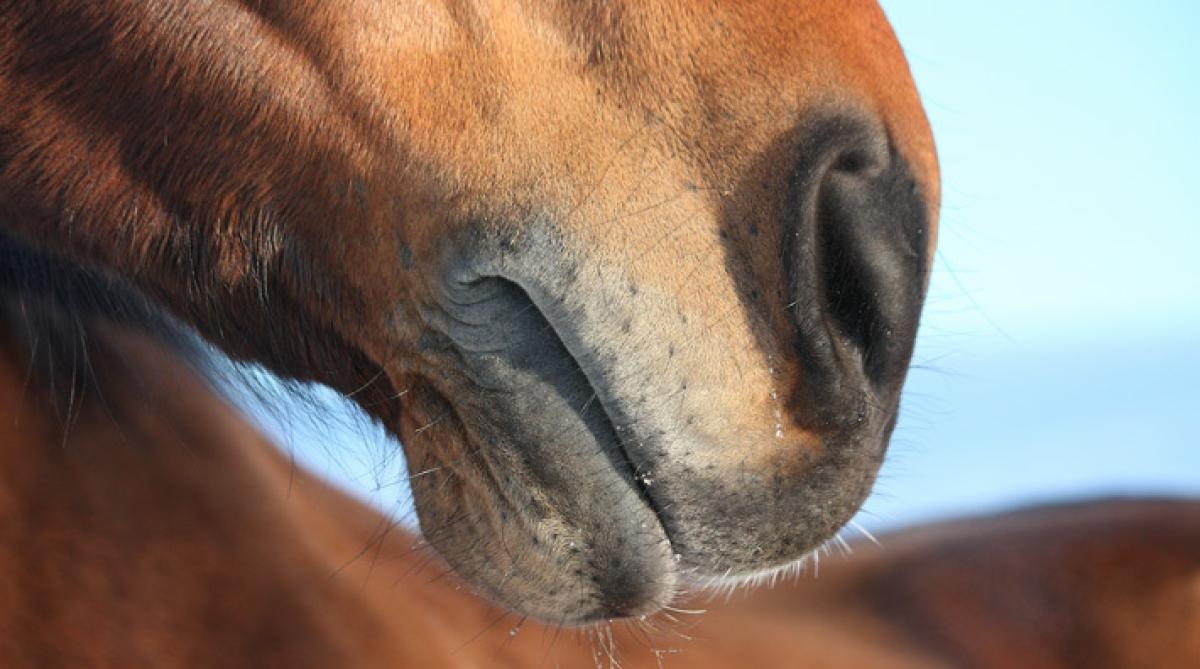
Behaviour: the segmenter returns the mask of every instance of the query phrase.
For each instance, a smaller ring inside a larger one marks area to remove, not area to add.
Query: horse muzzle
[[[417,508],[430,541],[470,580],[515,609],[567,623],[652,612],[669,603],[682,583],[745,578],[800,561],[846,523],[870,491],[895,420],[926,284],[929,221],[920,187],[881,127],[854,118],[836,117],[814,123],[787,141],[788,166],[777,175],[779,199],[733,203],[691,188],[644,226],[608,242],[549,214],[514,225],[481,225],[445,247],[437,289],[422,312],[428,327],[420,343],[428,368],[413,403],[426,402],[402,433],[412,469],[438,467],[448,474],[414,481]],[[442,430],[442,449],[431,447],[430,430]],[[450,417],[445,427],[422,427],[442,414]]]

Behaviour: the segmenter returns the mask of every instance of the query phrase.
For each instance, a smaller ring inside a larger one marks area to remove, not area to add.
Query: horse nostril
[[[856,390],[866,381],[876,393],[892,394],[899,388],[910,358],[924,293],[928,219],[926,207],[908,165],[879,127],[860,121],[839,119],[817,124],[801,148],[800,161],[793,177],[790,206],[794,231],[793,248],[789,256],[797,339],[808,384],[816,399],[829,395],[840,396],[848,386]]]

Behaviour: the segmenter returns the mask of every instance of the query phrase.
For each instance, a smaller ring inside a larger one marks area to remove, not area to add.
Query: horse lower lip
[[[528,587],[549,590],[543,581],[549,577],[558,593],[585,592],[580,621],[652,612],[669,602],[678,573],[660,512],[617,432],[623,406],[604,395],[604,368],[590,359],[587,347],[557,326],[521,286],[498,276],[448,284],[445,298],[426,309],[427,334],[423,351],[432,367],[452,372],[449,376],[429,376],[429,387],[444,403],[453,405],[462,434],[451,438],[480,455],[451,461],[450,468],[461,468],[460,480],[488,481],[489,499],[439,496],[439,488],[420,489],[433,479],[419,479],[413,489],[424,528],[432,531],[446,514],[470,515],[480,519],[435,546],[446,557],[469,546],[508,546],[500,534],[518,532],[527,539],[518,545],[543,547],[513,554],[525,560],[507,564],[508,555],[494,556],[495,569],[477,577],[484,591],[517,608],[528,606]],[[409,461],[422,468],[440,464],[456,447],[413,451]],[[502,508],[508,512],[504,523],[492,524]],[[509,578],[509,567],[530,575]],[[581,599],[556,605],[578,608]],[[527,588],[510,596],[506,588]],[[542,564],[530,573],[529,564]]]
[[[631,475],[615,459],[617,448],[605,430],[589,431],[600,439],[594,443],[591,436],[570,443],[528,439],[529,434],[514,433],[494,443],[486,432],[487,423],[464,423],[463,416],[480,416],[470,407],[455,409],[437,428],[415,436],[409,423],[406,451],[420,439],[435,439],[430,448],[409,453],[422,459],[412,466],[433,469],[433,474],[413,478],[413,495],[423,530],[434,548],[480,592],[522,613],[566,625],[586,624],[609,618],[652,613],[671,601],[678,578],[669,543],[654,512],[634,489]],[[441,415],[449,395],[427,383],[420,383],[410,395],[414,413]],[[601,408],[595,405],[584,413],[593,427],[601,423]],[[494,453],[491,458],[460,457],[463,452]],[[470,482],[465,497],[456,482]],[[475,432],[482,440],[460,439]],[[586,478],[578,478],[578,472],[590,472]]]

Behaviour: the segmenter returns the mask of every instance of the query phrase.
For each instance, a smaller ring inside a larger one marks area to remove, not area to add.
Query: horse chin
[[[516,612],[559,625],[581,625],[612,618],[646,615],[659,610],[675,597],[678,575],[670,544],[657,515],[637,489],[628,466],[614,460],[614,444],[596,412],[585,410],[564,421],[551,396],[543,395],[545,421],[534,420],[520,402],[499,408],[495,397],[479,404],[461,398],[453,407],[431,383],[414,384],[400,431],[411,471],[413,496],[424,537],[461,577],[482,594]],[[571,438],[552,439],[545,434],[551,428]],[[525,392],[512,397],[523,401]]]

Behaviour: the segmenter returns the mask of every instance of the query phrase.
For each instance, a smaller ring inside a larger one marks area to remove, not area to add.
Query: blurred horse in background
[[[953,667],[1195,667],[1200,645],[1200,502],[1112,501],[1041,508],[914,529],[855,546],[852,556],[828,555],[814,574],[714,601],[701,593],[650,619],[572,629],[554,627],[498,608],[466,590],[412,533],[297,468],[157,339],[108,324],[90,330],[87,355],[97,384],[77,402],[68,431],[49,389],[23,384],[28,372],[8,355],[0,359],[0,510],[0,663],[5,667],[101,666],[460,667]]]

